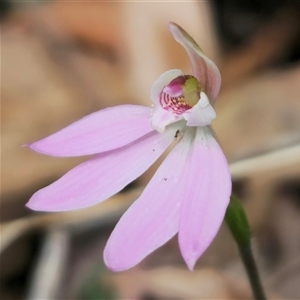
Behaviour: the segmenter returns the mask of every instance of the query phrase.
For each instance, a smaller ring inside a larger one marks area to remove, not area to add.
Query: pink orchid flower
[[[56,133],[29,145],[35,151],[54,156],[79,156],[95,154],[92,158],[74,168],[57,181],[35,193],[27,204],[30,209],[44,211],[62,211],[78,209],[90,206],[105,200],[122,189],[146,171],[167,149],[171,150],[141,195],[124,214],[111,234],[104,251],[104,259],[107,266],[115,272],[131,268],[178,233],[180,249],[188,268],[192,271],[197,260],[213,240],[222,222],[229,201],[231,190],[231,179],[227,161],[215,138],[209,125],[216,115],[213,106],[220,88],[221,79],[219,71],[213,62],[206,57],[193,39],[178,25],[171,23],[170,30],[175,39],[186,49],[192,63],[193,75],[183,75],[180,70],[171,70],[161,75],[153,85],[151,91],[152,107],[133,105],[123,105],[105,109],[91,114]]]

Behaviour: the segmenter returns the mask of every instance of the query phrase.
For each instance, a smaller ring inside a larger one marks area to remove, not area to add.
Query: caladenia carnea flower
[[[193,67],[193,75],[185,75],[179,70],[171,70],[160,76],[151,89],[152,107],[133,105],[123,105],[105,109],[91,114],[56,133],[29,145],[35,151],[54,156],[79,156],[95,154],[92,158],[74,168],[57,181],[35,193],[27,204],[29,208],[42,211],[62,211],[78,209],[90,206],[105,200],[122,189],[142,174],[167,150],[171,149],[142,194],[123,215],[111,235],[104,250],[104,261],[111,270],[118,271],[131,268],[156,249],[164,244],[178,233],[179,244],[182,255],[188,267],[192,270],[197,260],[214,238],[223,220],[231,192],[231,180],[227,161],[215,138],[209,125],[216,115],[213,106],[219,91],[221,79],[219,71],[213,62],[206,57],[193,39],[178,25],[171,23],[170,30],[175,39],[186,49]]]

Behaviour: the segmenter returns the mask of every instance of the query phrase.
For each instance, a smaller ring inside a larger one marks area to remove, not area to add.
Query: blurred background
[[[206,53],[220,68],[223,84],[216,106],[218,116],[213,125],[219,141],[230,163],[235,192],[243,201],[252,227],[254,251],[269,299],[300,299],[300,32],[300,2],[291,0],[226,0],[166,2],[129,2],[125,1],[91,2],[12,1],[2,0],[0,4],[1,12],[1,154],[1,272],[0,299],[242,299],[252,298],[248,282],[235,245],[225,224],[216,238],[197,264],[194,272],[188,271],[180,254],[176,237],[148,257],[133,269],[120,273],[111,273],[103,264],[102,252],[110,233],[121,215],[138,196],[154,172],[154,168],[109,201],[81,211],[49,214],[33,212],[23,206],[34,192],[56,180],[85,158],[54,158],[41,155],[19,146],[46,136],[90,113],[106,107],[125,103],[150,104],[149,92],[152,84],[161,73],[173,68],[179,68],[191,74],[188,58],[182,47],[174,41],[168,30],[168,23],[173,20],[190,33]]]

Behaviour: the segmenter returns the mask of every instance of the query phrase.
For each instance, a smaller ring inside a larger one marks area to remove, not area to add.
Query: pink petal
[[[201,49],[190,35],[185,31],[181,27],[174,23],[170,23],[169,28],[175,39],[178,42],[185,48],[190,58],[192,65],[194,75],[199,81],[204,88],[204,90],[208,96],[213,105],[219,92],[221,84],[221,76],[219,71],[217,67],[210,59],[206,57]]]
[[[225,212],[229,201],[231,190],[231,179],[228,164],[224,155],[218,144],[212,135],[209,127],[197,128],[197,135],[193,147],[193,151],[188,164],[186,166],[186,171],[188,169],[186,194],[182,203],[180,220],[179,239],[180,248],[183,256],[190,270],[192,270],[197,260],[209,245],[215,236],[224,218]]]
[[[163,108],[159,106],[157,106],[153,108],[153,113],[151,119],[151,123],[153,128],[157,130],[158,132],[163,133],[168,125],[169,125],[182,119],[183,117],[179,115],[173,114],[172,111],[166,110]]]
[[[162,93],[163,88],[167,85],[174,79],[179,76],[183,75],[182,71],[177,69],[172,69],[174,70],[170,70],[162,74],[153,84],[151,88],[151,98],[152,102],[156,105],[160,105],[160,100],[159,102],[161,91]]]
[[[50,211],[62,211],[78,209],[90,206],[106,199],[122,189],[129,183],[135,179],[147,170],[171,143],[174,139],[173,129],[164,135],[157,134],[156,130],[131,144],[115,150],[100,154],[74,168],[57,181],[47,187],[42,189],[35,193],[27,204],[28,207],[35,210]]]
[[[172,238],[178,232],[180,212],[180,206],[183,195],[184,185],[181,184],[182,174],[191,143],[189,138],[184,136],[177,146],[172,150],[155,174],[141,196],[126,212],[117,224],[108,241],[104,253],[104,259],[107,266],[114,271],[121,271],[132,267],[138,263],[149,254]]]
[[[151,108],[146,106],[130,105],[122,105],[101,110],[97,112],[93,113],[55,133],[39,141],[29,144],[30,148],[36,151],[46,154],[56,156],[79,156],[99,153],[121,147],[152,131],[153,129],[150,123]]]

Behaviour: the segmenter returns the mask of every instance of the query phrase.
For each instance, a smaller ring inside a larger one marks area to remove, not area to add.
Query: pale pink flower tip
[[[35,151],[54,156],[78,156],[95,154],[92,158],[74,168],[57,181],[35,193],[27,204],[29,208],[42,211],[63,211],[83,208],[103,201],[118,192],[146,171],[170,145],[176,144],[160,166],[142,194],[123,215],[111,235],[104,250],[104,259],[107,266],[114,271],[125,270],[134,266],[156,249],[164,244],[178,233],[179,244],[182,255],[189,269],[193,270],[195,263],[214,238],[222,222],[228,204],[231,191],[231,182],[228,164],[224,155],[213,135],[209,125],[216,116],[213,105],[219,91],[221,79],[218,69],[212,61],[207,58],[193,39],[178,25],[171,23],[170,30],[175,39],[185,48],[191,60],[194,75],[185,75],[179,70],[172,70],[161,75],[153,85],[151,91],[152,107],[133,105],[123,105],[98,111],[41,140],[28,145]]]

